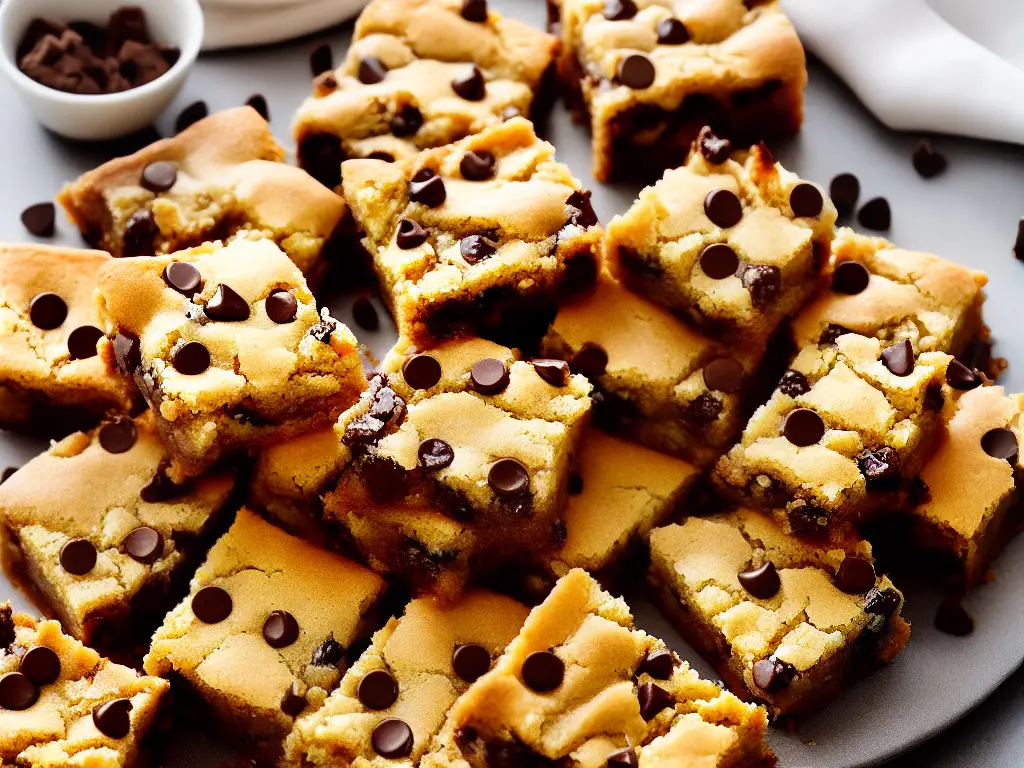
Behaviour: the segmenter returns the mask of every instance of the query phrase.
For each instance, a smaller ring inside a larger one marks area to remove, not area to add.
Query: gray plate
[[[827,71],[812,64],[804,132],[776,152],[789,169],[825,185],[837,172],[853,171],[861,178],[864,198],[885,195],[892,205],[894,224],[889,236],[904,246],[934,252],[990,273],[988,319],[999,342],[998,352],[1013,361],[1024,359],[1024,338],[1018,332],[1021,298],[1024,294],[1024,267],[1010,256],[1017,220],[1024,211],[1024,154],[1017,148],[951,139],[936,142],[951,160],[947,174],[928,182],[917,177],[909,160],[916,138],[891,133],[879,125]],[[1024,542],[1018,540],[997,563],[997,581],[978,590],[966,603],[978,625],[970,638],[958,639],[939,634],[931,624],[940,593],[927,585],[904,585],[914,632],[910,645],[894,664],[858,686],[817,717],[801,724],[799,735],[773,730],[770,740],[784,766],[826,766],[833,768],[878,764],[947,727],[991,693],[1024,659]],[[42,131],[4,83],[0,85],[0,167],[5,183],[0,186],[0,240],[25,239],[17,214],[28,204],[52,197],[62,183],[107,158],[111,149],[68,144]],[[196,99],[205,99],[214,110],[236,105],[258,90],[268,97],[277,134],[287,143],[291,116],[308,90],[308,40],[258,51],[214,55],[201,60],[175,110]],[[549,131],[562,159],[594,189],[594,204],[603,222],[629,207],[639,188],[632,185],[596,186],[589,174],[589,137],[559,109]],[[640,626],[669,641],[704,674],[712,673],[640,594],[629,595]],[[215,764],[224,751],[209,743],[190,739],[179,746],[169,765]],[[40,441],[0,434],[0,466],[19,465],[43,448]],[[543,24],[544,4],[541,0],[492,0],[497,8],[538,25]],[[393,339],[392,330],[358,335],[380,355]],[[1024,390],[1024,370],[1011,365],[1002,382],[1011,392]],[[0,578],[0,600],[10,596],[20,609],[32,609],[26,599]],[[329,302],[338,318],[350,323],[349,301],[343,294]],[[348,42],[347,28],[321,36],[334,42],[337,60]],[[80,245],[70,226],[62,223],[60,241]],[[159,126],[169,131],[174,111]]]

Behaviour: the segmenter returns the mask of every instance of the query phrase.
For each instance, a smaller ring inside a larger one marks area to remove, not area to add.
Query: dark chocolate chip
[[[778,386],[779,391],[788,396],[794,398],[807,393],[811,388],[806,376],[794,370],[787,370],[783,375]]]
[[[99,441],[101,445],[109,454],[120,454],[126,452],[134,446],[137,438],[136,428],[132,420],[126,417],[115,417],[114,419],[103,424],[99,431]]]
[[[930,488],[919,476],[915,476],[908,485],[907,492],[907,502],[910,506],[915,507],[927,502],[931,500]]]
[[[530,479],[528,471],[522,463],[512,458],[503,458],[495,462],[491,467],[488,474],[488,483],[496,495],[505,498],[513,498],[528,492],[530,485]]]
[[[631,19],[638,13],[638,8],[633,0],[607,0],[604,9],[603,14],[606,19],[614,21],[618,21]]]
[[[82,326],[73,330],[68,339],[68,349],[71,360],[82,360],[91,358],[97,355],[97,344],[104,336],[104,332],[94,326]]]
[[[592,378],[599,377],[605,373],[608,362],[608,354],[601,345],[594,342],[586,342],[574,356],[572,362],[572,372]]]
[[[934,412],[940,412],[945,403],[945,396],[941,385],[933,382],[929,384],[925,392],[924,403],[926,408]]]
[[[378,723],[371,733],[371,744],[375,752],[386,759],[393,760],[404,758],[411,754],[414,742],[413,732],[407,723],[397,718],[387,718]]]
[[[460,163],[460,171],[463,177],[470,181],[483,181],[489,179],[494,175],[496,159],[492,152],[484,150],[476,151],[470,150],[465,153]]]
[[[287,688],[281,699],[280,706],[282,712],[291,717],[296,717],[303,712],[307,704],[307,700],[299,681],[293,681],[291,685]]]
[[[345,648],[332,637],[329,637],[314,650],[311,657],[311,664],[315,666],[322,666],[326,667],[337,666],[344,658]]]
[[[868,490],[872,492],[888,492],[897,490],[901,482],[900,463],[899,454],[892,448],[885,445],[877,449],[864,451],[857,459],[859,468],[865,478]]]
[[[844,261],[837,266],[832,276],[832,291],[848,295],[855,295],[864,291],[868,286],[870,279],[870,274],[863,264],[853,261]]]
[[[206,624],[216,624],[226,619],[231,614],[233,607],[233,602],[229,593],[220,587],[214,586],[207,586],[200,589],[191,600],[192,613],[202,622]]]
[[[825,424],[819,415],[813,410],[806,408],[798,408],[791,412],[785,419],[783,423],[783,432],[786,438],[794,445],[801,447],[811,446],[819,442],[825,434]]]
[[[639,764],[639,760],[635,749],[631,747],[627,747],[616,751],[608,755],[606,762],[607,768],[638,768]]]
[[[689,41],[690,37],[689,33],[685,25],[678,19],[671,17],[660,20],[656,28],[659,44],[666,45],[678,45],[683,44]]]
[[[721,228],[729,228],[738,224],[742,217],[743,213],[742,205],[739,199],[733,192],[723,189],[714,189],[705,197],[704,208],[705,213],[712,223]]]
[[[471,643],[457,646],[454,650],[452,658],[452,665],[454,673],[461,679],[470,683],[474,682],[482,676],[490,669],[491,659],[489,651],[480,644]]]
[[[982,449],[991,457],[1008,461],[1012,465],[1016,465],[1018,460],[1019,447],[1017,438],[1013,431],[1006,428],[996,428],[985,433],[981,440]]]
[[[755,307],[762,308],[772,304],[781,292],[782,288],[782,274],[780,269],[773,265],[753,264],[746,267],[743,271],[741,279],[743,286],[750,292],[752,301]]]
[[[423,244],[429,238],[430,230],[416,222],[408,219],[402,219],[397,227],[396,242],[397,246],[403,250],[409,250],[417,247]]]
[[[333,53],[331,47],[328,43],[320,43],[311,50],[309,59],[312,75],[316,77],[333,69]]]
[[[861,207],[858,213],[858,221],[865,228],[878,231],[886,231],[890,229],[891,223],[891,210],[888,202],[885,198],[877,197],[870,200]]]
[[[536,372],[541,379],[555,387],[563,387],[568,384],[570,373],[569,366],[564,360],[548,359],[534,359],[532,363]]]
[[[297,317],[298,301],[292,293],[283,289],[279,289],[272,292],[265,301],[265,309],[269,318],[276,324],[284,324],[293,322]]]
[[[193,341],[183,345],[173,354],[172,363],[175,370],[184,375],[199,375],[206,371],[211,363],[209,351],[202,343]]]
[[[755,685],[766,692],[771,692],[788,687],[796,675],[796,668],[790,663],[777,659],[770,658],[758,660],[753,666],[752,672]]]
[[[155,250],[155,241],[160,232],[155,220],[151,211],[144,208],[133,213],[126,222],[122,248],[123,256],[130,257],[153,255]]]
[[[488,20],[488,9],[487,0],[463,0],[461,11],[462,17],[470,22],[483,23]]]
[[[19,670],[33,683],[38,686],[50,684],[59,678],[61,670],[61,661],[56,652],[47,646],[34,646],[27,651],[21,660]]]
[[[21,214],[21,220],[26,230],[36,237],[52,237],[55,232],[55,219],[56,213],[54,205],[51,201],[32,205],[25,209]]]
[[[585,229],[599,224],[599,220],[592,204],[592,192],[588,190],[583,191],[574,191],[566,201],[566,205],[573,210],[570,214],[569,219],[570,224],[581,227]]]
[[[796,185],[790,193],[790,205],[796,217],[816,217],[821,213],[823,206],[823,197],[817,187],[809,183],[804,182]]]
[[[363,464],[362,471],[365,484],[374,500],[380,503],[398,502],[408,494],[408,474],[405,469],[389,458],[378,456],[369,456]]]
[[[175,132],[180,133],[195,123],[207,117],[210,112],[206,103],[202,101],[196,101],[184,108],[177,117],[175,123]],[[166,191],[164,190],[151,190],[154,191]]]
[[[121,546],[128,555],[137,561],[144,564],[152,564],[160,557],[163,551],[163,537],[159,532],[149,526],[140,526],[131,531],[124,539]]]
[[[261,94],[254,94],[246,100],[246,105],[252,108],[266,121],[270,121],[269,108],[266,98]]]
[[[734,250],[725,243],[717,243],[707,246],[703,251],[700,258],[700,267],[706,275],[715,280],[721,280],[735,275],[739,266],[739,260]]]
[[[446,201],[447,194],[443,179],[430,169],[425,169],[416,174],[409,185],[411,202],[419,203],[429,208],[435,208],[442,205]]]
[[[865,594],[875,586],[876,574],[873,565],[863,558],[848,555],[841,564],[834,578],[835,586],[841,591],[847,594]]]
[[[584,489],[584,479],[580,473],[575,471],[570,474],[567,486],[567,492],[571,495],[581,495]]]
[[[830,185],[830,196],[840,216],[849,216],[854,212],[860,192],[860,185],[859,180],[853,173],[842,173],[833,178]]]
[[[617,81],[623,85],[635,90],[642,90],[648,88],[656,81],[656,70],[654,65],[648,57],[642,54],[630,54],[621,59],[617,68]]]
[[[956,359],[948,364],[946,371],[946,381],[953,388],[962,391],[968,391],[980,386],[982,382],[976,371],[968,367]]]
[[[717,165],[724,163],[730,156],[732,149],[732,144],[728,139],[722,138],[716,135],[709,126],[704,126],[698,135],[697,142],[700,148],[701,153],[708,162]]]
[[[358,296],[353,304],[352,311],[354,322],[361,328],[368,331],[375,331],[379,329],[380,322],[377,312],[370,298],[364,295]]]
[[[958,598],[950,596],[943,599],[938,608],[935,619],[935,626],[944,633],[960,637],[970,635],[974,629],[974,620],[963,607]]]
[[[813,538],[820,536],[827,531],[830,522],[826,513],[822,510],[804,502],[800,502],[787,511],[787,519],[794,534]]]
[[[665,709],[674,707],[674,700],[669,693],[654,683],[649,682],[638,686],[637,692],[640,708],[640,714],[645,721],[650,721],[660,712]]]
[[[451,82],[451,86],[457,95],[468,101],[482,101],[486,96],[486,81],[483,74],[479,68],[474,65],[467,74],[461,76],[456,78]]]
[[[668,680],[671,676],[675,668],[679,663],[674,653],[666,648],[660,648],[648,653],[638,669],[638,674],[645,673],[658,680]]]
[[[213,296],[205,305],[204,312],[210,319],[223,322],[240,322],[250,319],[250,308],[248,303],[235,291],[227,285],[221,284],[217,288]]]
[[[471,370],[470,377],[474,390],[485,395],[495,395],[505,391],[509,385],[510,379],[508,369],[502,361],[494,358],[484,358],[477,362]]]
[[[165,268],[163,274],[164,281],[172,288],[183,295],[190,296],[201,289],[202,283],[201,273],[193,264],[186,262],[171,262]]]
[[[38,690],[29,678],[20,672],[10,672],[0,676],[0,709],[5,709],[13,711],[22,711],[32,706],[38,699]]]
[[[527,656],[522,666],[521,673],[523,681],[527,687],[538,693],[548,693],[558,688],[563,682],[565,670],[564,662],[551,651],[534,651]]]
[[[912,164],[920,176],[927,179],[932,178],[942,173],[947,168],[947,161],[945,156],[935,150],[929,139],[924,139],[919,142],[912,155]]]
[[[851,330],[840,325],[829,323],[822,332],[819,341],[819,345],[831,345],[835,344],[838,338],[843,335],[854,333]]]
[[[89,540],[80,538],[68,541],[62,548],[59,555],[60,564],[65,571],[74,575],[84,575],[88,573],[95,567],[97,560],[97,551],[95,547]]]
[[[899,609],[901,600],[899,593],[893,589],[887,589],[881,590],[876,587],[872,587],[865,596],[864,607],[865,612],[878,616],[891,617]]]
[[[55,293],[42,293],[35,296],[30,302],[29,313],[32,324],[42,330],[52,330],[61,326],[67,317],[68,308],[64,300]]]
[[[116,361],[119,367],[126,375],[132,375],[141,364],[141,351],[139,340],[131,334],[119,332],[114,336],[113,347]]]
[[[395,159],[394,155],[390,153],[377,150],[379,151],[374,151],[367,155],[367,159],[379,160],[388,163],[394,163]]]
[[[420,353],[410,357],[404,362],[402,370],[404,379],[409,386],[417,390],[427,390],[433,387],[440,381],[442,373],[441,366],[437,359],[428,354]]]
[[[1014,256],[1019,260],[1024,260],[1024,216],[1022,216],[1018,223],[1016,239],[1013,249]]]
[[[722,401],[708,392],[704,392],[693,400],[688,406],[684,416],[687,420],[699,427],[705,427],[717,420],[721,413],[723,406]]]
[[[497,251],[497,243],[485,236],[481,235],[470,235],[460,240],[460,251],[463,258],[467,264],[473,265],[494,255]]]
[[[300,631],[298,623],[292,614],[282,610],[275,610],[269,614],[264,623],[262,631],[263,636],[268,645],[276,649],[285,648],[295,643],[299,637]]]
[[[743,377],[743,368],[739,363],[731,358],[723,357],[711,361],[704,368],[702,374],[705,385],[711,390],[726,393],[731,393],[739,391],[742,385]]]
[[[909,339],[886,347],[881,354],[881,363],[895,376],[904,377],[909,375],[914,371],[915,363],[913,345]]]
[[[454,450],[450,444],[440,438],[427,438],[420,443],[418,450],[419,465],[428,470],[439,470],[450,466],[454,460]]]
[[[382,82],[387,76],[388,72],[388,67],[379,59],[375,57],[367,57],[360,60],[358,68],[357,78],[364,84],[374,84]]]
[[[760,599],[768,599],[776,595],[781,587],[781,581],[777,570],[773,562],[769,561],[759,567],[738,573],[738,580],[747,592]]]
[[[157,161],[149,164],[143,169],[140,182],[142,187],[154,193],[162,193],[168,191],[175,185],[177,178],[177,168],[173,163],[165,161]]]
[[[417,108],[411,105],[405,105],[402,110],[394,115],[391,122],[391,132],[397,137],[403,138],[415,135],[423,125],[424,119],[421,111]]]

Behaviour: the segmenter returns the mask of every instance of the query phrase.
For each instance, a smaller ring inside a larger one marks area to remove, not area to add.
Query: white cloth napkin
[[[807,48],[829,65],[883,123],[894,129],[941,132],[1024,144],[1024,65],[1020,53],[1024,45],[1024,3],[1018,0],[931,0],[835,0],[781,0]],[[998,50],[1009,38],[1004,29],[1015,29],[1016,55],[1002,56],[959,31],[932,7],[942,7],[948,19],[969,21],[971,35],[992,45]]]
[[[331,27],[354,16],[367,4],[367,0],[202,0],[206,24],[204,50],[262,45],[289,39]]]

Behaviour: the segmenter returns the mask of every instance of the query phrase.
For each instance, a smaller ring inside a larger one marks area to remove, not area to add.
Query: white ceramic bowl
[[[49,129],[66,137],[82,140],[105,140],[126,136],[151,124],[179,93],[201,48],[204,31],[203,12],[197,0],[51,0],[4,0],[0,5],[0,69],[31,108],[38,120]],[[154,41],[180,48],[181,56],[171,70],[158,79],[137,88],[115,94],[83,95],[62,92],[37,83],[19,70],[15,57],[18,45],[31,20],[36,17],[48,17],[65,21],[85,20],[104,26],[114,10],[125,5],[136,5],[144,9]]]

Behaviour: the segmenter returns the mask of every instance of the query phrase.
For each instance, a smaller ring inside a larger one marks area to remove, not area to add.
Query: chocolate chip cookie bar
[[[0,429],[19,430],[62,436],[81,428],[93,427],[106,413],[127,413],[134,403],[131,387],[121,379],[114,366],[110,343],[104,337],[103,323],[93,297],[99,271],[112,258],[103,252],[33,245],[0,245]]]
[[[764,144],[730,154],[730,143],[705,129],[697,140],[685,166],[668,171],[658,183],[642,191],[638,200],[626,214],[617,217],[608,225],[607,254],[612,272],[630,288],[661,304],[706,333],[752,347],[764,344],[782,322],[821,290],[829,260],[837,211],[818,186],[800,179],[774,162]]]
[[[19,469],[0,489],[0,522],[8,567],[24,576],[45,600],[70,635],[93,646],[119,646],[148,637],[185,588],[191,567],[197,566],[207,539],[215,529],[235,483],[229,474],[208,475],[183,486],[175,486],[165,475],[168,459],[150,411],[133,420],[121,415],[105,422],[92,434],[74,433]]]
[[[254,234],[274,240],[313,282],[327,266],[321,258],[324,248],[347,214],[343,200],[300,170],[283,163],[284,151],[275,141],[265,120],[249,106],[220,112],[198,122],[176,136],[155,143],[130,156],[118,158],[90,172],[63,189],[58,198],[71,220],[79,227],[88,242],[118,257],[168,254],[207,242]]]
[[[382,767],[397,764],[417,765],[444,722],[448,710],[469,685],[485,674],[519,632],[528,614],[528,609],[510,598],[475,589],[449,605],[429,596],[411,601],[401,618],[393,619],[375,634],[371,646],[347,672],[340,685],[319,710],[298,720],[286,743],[285,765],[306,768]]]
[[[764,738],[767,719],[764,709],[744,703],[715,684],[701,679],[659,640],[635,628],[627,604],[604,593],[587,573],[577,568],[561,579],[546,600],[531,612],[521,632],[498,661],[459,698],[421,765],[425,768],[488,768],[499,765],[559,766],[566,768],[673,765],[745,768],[775,764]]]
[[[745,143],[796,132],[803,123],[803,92],[807,79],[804,51],[796,32],[776,2],[745,3],[740,0],[723,0],[686,4],[652,0],[559,0],[548,5],[561,31],[562,51],[557,70],[570,104],[582,120],[589,123],[593,136],[593,173],[600,182],[625,177],[657,178],[663,170],[683,164],[689,145],[701,127],[708,124],[720,135]]]
[[[171,477],[177,482],[200,473],[224,454],[288,438],[331,423],[356,400],[366,384],[356,340],[349,330],[318,308],[300,271],[271,240],[237,239],[226,245],[209,244],[168,256],[119,259],[109,262],[100,277],[98,291],[119,366],[137,385],[156,414],[160,431],[172,456]]]
[[[663,452],[676,454],[704,467],[713,461],[732,443],[745,421],[747,400],[761,361],[762,351],[725,345],[697,332],[662,308],[625,289],[606,275],[601,275],[593,292],[562,305],[541,345],[542,355],[567,361],[573,372],[589,376],[595,387],[595,421],[601,426]]]
[[[518,115],[540,119],[550,101],[549,86],[558,39],[488,8],[487,0],[373,0],[360,15],[345,63],[336,71],[324,73],[314,81],[314,95],[301,106],[293,123],[300,165],[327,186],[335,189],[341,182],[341,164],[344,159],[372,157],[390,161],[410,158],[421,150],[447,145]]]
[[[345,162],[343,189],[397,324],[400,335],[424,347],[458,332],[480,335],[519,347],[536,342],[554,311],[554,300],[592,284],[603,234],[587,193],[564,165],[555,161],[553,146],[538,139],[530,122],[517,118],[459,142],[392,165],[378,160],[353,160]]]
[[[385,589],[384,581],[365,568],[281,531],[243,507],[229,531],[214,546],[192,581],[190,595],[168,615],[156,634],[143,666],[150,675],[172,676],[200,698],[221,727],[243,744],[247,752],[270,764],[282,752],[283,742],[300,713],[317,710],[343,677],[340,668],[351,645],[373,628],[367,626]]]
[[[904,598],[886,577],[876,575],[869,543],[852,538],[840,544],[819,547],[788,536],[772,518],[746,508],[705,517],[692,517],[680,524],[654,530],[650,542],[652,564],[649,578],[659,594],[663,610],[684,637],[710,661],[732,690],[745,698],[764,703],[774,715],[815,712],[859,678],[890,662],[907,643],[910,627],[900,615]]]
[[[143,742],[157,715],[160,703],[168,688],[167,680],[143,676],[131,669],[112,662],[63,633],[57,621],[38,621],[27,615],[13,612],[9,603],[0,605],[0,761],[4,766],[33,766],[37,768],[62,768],[66,766],[88,766],[98,768],[136,768],[147,764]]]

